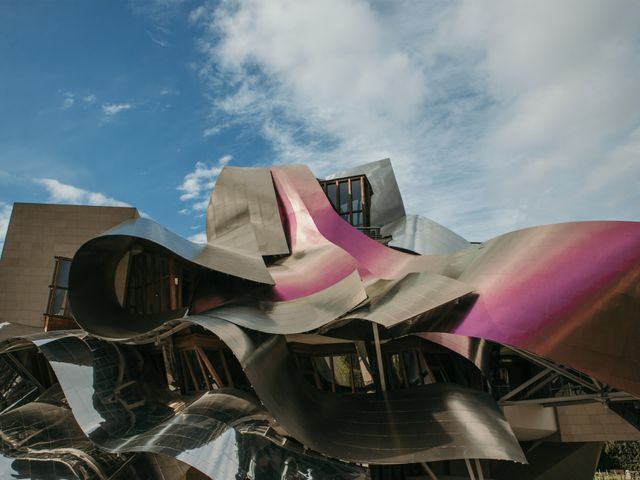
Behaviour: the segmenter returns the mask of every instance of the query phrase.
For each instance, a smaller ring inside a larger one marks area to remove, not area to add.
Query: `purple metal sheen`
[[[385,246],[370,238],[349,224],[335,212],[316,179],[308,168],[303,166],[272,167],[272,174],[276,183],[277,192],[281,199],[288,198],[294,193],[296,197],[296,208],[304,208],[317,231],[325,238],[345,251],[357,261],[358,271],[364,282],[375,279],[397,279],[413,272],[426,271],[425,264],[421,257],[400,252]],[[278,179],[287,177],[292,188],[285,191],[278,188]]]
[[[450,333],[486,339],[521,348],[577,369],[633,395],[640,396],[640,222],[578,222],[529,228],[500,236],[462,254],[454,254],[450,258],[452,264],[464,257],[458,279],[475,288],[480,297],[463,319],[450,329]],[[434,265],[438,264],[444,271],[449,270],[443,259],[434,257]]]
[[[344,279],[357,270],[358,265],[354,258],[345,251],[327,240],[318,230],[301,198],[300,191],[301,187],[295,184],[290,175],[292,167],[272,169],[272,175],[284,217],[284,229],[290,243],[291,255],[276,262],[268,268],[276,283],[270,294],[272,300],[285,301],[311,295],[334,285]]]

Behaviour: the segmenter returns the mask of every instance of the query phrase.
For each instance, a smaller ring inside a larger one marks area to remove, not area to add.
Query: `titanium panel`
[[[403,217],[383,226],[380,233],[384,236],[392,236],[392,240],[388,244],[389,246],[396,247],[414,252],[421,255],[430,255],[453,252],[464,249],[469,246],[469,242],[459,235],[447,228],[430,219],[417,215],[407,215]]]
[[[381,226],[397,220],[405,216],[405,211],[403,202],[391,163],[390,159],[387,158],[334,173],[325,178],[329,180],[343,177],[359,175],[366,175],[372,187],[373,193],[371,200],[370,218],[372,226]]]
[[[147,219],[137,219],[124,223],[84,244],[75,255],[71,265],[69,283],[69,301],[76,321],[85,329],[103,337],[114,338],[127,337],[145,332],[173,319],[185,316],[186,308],[161,313],[140,315],[126,310],[120,303],[115,292],[115,277],[118,263],[125,253],[135,249],[152,249],[171,252],[201,268],[242,279],[259,284],[272,285],[273,280],[260,256],[226,247],[209,244],[193,244]]]
[[[307,332],[325,325],[337,317],[346,313],[366,299],[366,295],[356,271],[350,275],[324,290],[294,300],[278,302],[261,301],[254,297],[243,298],[236,302],[219,307],[211,310],[217,317],[250,329],[267,333],[290,334]]]
[[[437,327],[424,329],[485,339],[520,348],[576,369],[632,395],[640,397],[640,328],[640,222],[577,222],[530,228],[502,235],[485,243],[448,256],[422,257],[431,263],[430,270],[458,279],[475,288],[480,297],[462,318],[453,324],[440,323]]]
[[[416,322],[424,315],[436,308],[472,293],[472,289],[461,282],[440,275],[427,273],[412,273],[398,281],[386,281],[382,290],[377,292],[377,295],[370,295],[369,300],[366,305],[355,310],[340,318],[340,320],[353,319],[367,320],[389,328],[404,322]]]
[[[232,235],[234,231],[241,231],[245,226],[250,225],[253,231],[253,235],[257,243],[258,250],[261,255],[277,255],[290,253],[282,226],[278,205],[270,172],[268,168],[242,168],[225,166],[219,175],[207,209],[207,238],[210,244],[220,237]],[[242,232],[239,237],[246,236]]]
[[[421,388],[366,394],[341,394],[318,390],[304,379],[292,360],[284,337],[253,333],[210,315],[190,316],[188,320],[202,326],[218,336],[229,346],[239,360],[262,403],[285,430],[308,448],[345,461],[378,464],[412,463],[465,458],[487,458],[527,462],[516,439],[493,399],[488,394],[451,384],[434,384]]]
[[[477,338],[445,333],[430,332],[416,333],[415,335],[427,340],[438,344],[462,356],[470,361],[487,377],[491,367],[491,357],[492,351],[498,346],[495,343],[482,339]]]
[[[78,480],[99,479],[106,480],[127,462],[129,456],[118,456],[99,451],[82,432],[68,409],[42,402],[33,402],[0,415],[0,434],[2,438],[2,451],[0,457],[0,477],[5,478],[15,478],[41,480],[78,479]],[[135,479],[139,478],[134,470],[126,469],[127,478]]]
[[[270,479],[288,475],[312,474],[313,478],[324,479],[342,478],[349,479],[363,479],[368,477],[362,468],[336,462],[305,452],[294,443],[288,443],[272,430],[273,419],[253,397],[233,389],[226,389],[206,393],[192,400],[179,396],[152,382],[134,348],[107,342],[89,337],[83,339],[73,336],[37,340],[38,347],[48,359],[58,378],[73,414],[84,434],[102,450],[112,453],[144,452],[172,457],[185,463],[218,480],[234,480],[245,477]]]

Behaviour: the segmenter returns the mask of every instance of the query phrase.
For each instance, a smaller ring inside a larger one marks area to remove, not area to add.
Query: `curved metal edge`
[[[262,301],[250,297],[239,299],[238,303],[223,305],[208,312],[218,317],[246,328],[267,333],[288,334],[308,332],[327,324],[362,303],[367,297],[357,272],[353,272],[343,279],[325,289],[313,294],[293,300],[280,302]]]
[[[133,240],[140,239],[147,240],[175,254],[188,261],[211,270],[217,271],[256,282],[271,285],[275,283],[268,272],[267,268],[260,254],[231,247],[227,242],[222,242],[219,246],[215,241],[207,244],[194,243],[179,236],[157,223],[145,218],[139,218],[126,221],[107,231],[94,239],[109,237],[126,237]],[[83,245],[78,252],[91,244],[92,240]]]
[[[128,337],[156,327],[170,320],[181,317],[187,312],[186,308],[155,314],[139,315],[126,311],[118,300],[115,289],[115,280],[118,263],[127,252],[138,245],[172,253],[199,268],[267,285],[273,285],[273,280],[260,256],[219,246],[190,243],[148,219],[136,219],[128,221],[85,243],[76,253],[72,262],[69,277],[69,302],[76,321],[87,331],[103,337],[116,339]]]
[[[289,249],[284,232],[272,179],[268,168],[246,168],[225,166],[219,174],[207,209],[206,226],[208,242],[213,243],[222,237],[229,236],[235,237],[240,245],[248,241],[257,242],[257,249],[261,255],[272,255],[289,254]],[[251,225],[252,232],[246,232],[244,226]],[[252,239],[243,239],[251,234]]]
[[[454,324],[434,321],[433,325],[422,330],[456,334],[483,339],[523,349],[580,371],[632,395],[640,397],[640,331],[637,327],[640,323],[640,222],[574,222],[535,227],[508,233],[458,253],[424,258],[432,270],[456,278],[474,287],[479,296],[478,301]]]
[[[468,360],[476,366],[484,376],[488,376],[491,368],[491,355],[493,350],[499,345],[487,340],[459,335],[444,333],[430,332],[414,333],[414,335],[438,344],[460,355]]]
[[[127,464],[130,456],[118,456],[101,451],[94,446],[84,434],[68,409],[60,406],[35,401],[0,415],[0,431],[3,441],[3,448],[0,457],[0,475],[4,478],[36,478],[40,480],[57,480],[61,478],[73,478],[79,480],[93,478],[106,480]]]
[[[488,394],[451,384],[436,384],[423,388],[374,394],[344,395],[322,391],[310,385],[293,365],[284,337],[247,332],[235,325],[211,315],[189,316],[187,320],[203,327],[215,334],[228,345],[239,360],[261,401],[282,427],[292,436],[309,448],[340,460],[376,464],[392,464],[467,458],[482,458],[508,460],[526,463],[526,459],[512,431],[493,400]]]
[[[379,287],[371,286],[375,293],[371,291],[366,305],[343,316],[338,320],[355,319],[366,320],[377,323],[387,328],[409,321],[417,321],[419,317],[427,314],[434,309],[461,298],[473,292],[473,289],[461,282],[441,275],[423,272],[409,274],[400,280],[388,282],[382,281]]]
[[[385,224],[381,230],[383,236],[392,236],[392,240],[387,245],[411,251],[421,255],[430,255],[454,252],[465,248],[469,246],[469,242],[458,234],[434,221],[425,217],[417,215],[407,215],[391,223]]]
[[[305,452],[294,444],[287,444],[270,429],[273,419],[256,400],[244,393],[230,389],[206,393],[187,404],[181,398],[140,382],[142,371],[135,373],[137,361],[129,362],[126,355],[118,345],[88,337],[84,340],[71,334],[49,338],[42,336],[34,340],[34,344],[45,356],[56,374],[74,417],[86,440],[106,452],[115,453],[144,452],[175,458],[216,479],[232,480],[249,475],[280,475],[312,472],[314,478],[325,479],[342,478],[355,480],[368,478],[366,471],[358,466],[345,464]]]

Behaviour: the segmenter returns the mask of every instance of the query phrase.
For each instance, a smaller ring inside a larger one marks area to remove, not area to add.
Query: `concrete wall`
[[[43,314],[46,309],[56,256],[60,256],[72,258],[79,247],[88,240],[124,221],[140,216],[135,208],[125,207],[105,207],[15,203],[13,209],[0,262],[0,322],[9,322],[39,328],[43,328]]]
[[[557,407],[557,415],[560,437],[563,442],[591,442],[614,441],[640,440],[640,432],[620,416],[600,403],[590,403],[588,404]]]

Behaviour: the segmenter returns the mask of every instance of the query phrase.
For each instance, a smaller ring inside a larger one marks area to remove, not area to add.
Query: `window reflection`
[[[69,273],[72,259],[56,256],[55,261],[51,284],[49,297],[45,314],[45,330],[49,331],[64,328],[78,328],[73,318],[68,299],[68,295]]]
[[[365,175],[360,176],[348,177],[331,180],[321,181],[321,185],[335,211],[346,221],[352,225],[359,228],[366,228],[370,227],[369,216],[370,198],[373,193]]]

